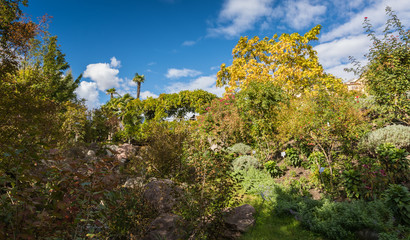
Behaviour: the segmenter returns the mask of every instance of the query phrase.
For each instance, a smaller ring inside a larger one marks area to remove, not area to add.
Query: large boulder
[[[182,189],[175,185],[172,181],[167,179],[161,180],[154,180],[145,185],[143,196],[146,201],[154,208],[161,213],[167,213],[171,211],[179,199],[182,195]]]
[[[243,233],[247,231],[254,225],[255,221],[254,215],[255,211],[254,207],[248,204],[247,204],[228,210],[226,214],[223,218],[226,230],[223,233],[223,237],[226,239],[238,239],[241,235]]]
[[[162,213],[160,216],[153,220],[149,226],[148,234],[142,240],[155,240],[160,239],[173,240],[186,239],[186,233],[184,230],[184,223],[183,218],[179,216],[174,214],[166,213]]]
[[[106,147],[106,151],[108,156],[112,156],[117,160],[123,163],[125,163],[130,157],[135,156],[137,148],[131,144],[128,144],[126,143],[118,146],[116,145],[108,145],[104,147]]]

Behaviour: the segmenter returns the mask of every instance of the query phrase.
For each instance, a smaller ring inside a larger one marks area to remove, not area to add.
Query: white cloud
[[[386,6],[390,6],[397,14],[405,27],[410,21],[410,5],[407,0],[377,0],[373,1],[369,1],[352,4],[341,7],[338,11],[346,10],[349,7],[362,7],[363,10],[350,15],[348,21],[332,29],[328,32],[323,34],[320,38],[320,44],[315,47],[318,53],[319,59],[326,71],[346,80],[356,77],[351,73],[346,72],[342,69],[352,67],[348,59],[349,56],[353,56],[360,62],[362,66],[366,65],[366,59],[363,54],[368,53],[371,42],[369,37],[364,33],[363,24],[364,18],[367,17],[372,25],[377,34],[381,34],[385,26],[387,18],[385,10]],[[363,4],[368,6],[363,8]]]
[[[78,87],[75,91],[75,92],[80,99],[86,99],[86,104],[89,109],[95,108],[99,106],[100,105],[99,100],[99,93],[97,87],[97,83],[93,82],[82,81]]]
[[[180,82],[174,83],[170,85],[165,88],[168,93],[176,93],[185,90],[195,90],[200,89],[216,94],[217,96],[221,96],[225,92],[225,88],[217,88],[216,85],[216,76],[212,75],[213,76],[202,76],[197,78],[190,82]]]
[[[158,98],[158,95],[155,94],[149,91],[144,91],[140,93],[141,99],[147,99],[149,97]]]
[[[117,89],[119,86],[119,84],[123,81],[117,76],[120,70],[112,68],[108,63],[97,63],[95,64],[90,64],[87,66],[83,76],[86,78],[89,78],[96,83],[99,90],[104,91],[110,88],[116,87]]]
[[[377,29],[384,28],[387,18],[385,11],[386,6],[390,6],[392,10],[396,11],[399,18],[406,27],[410,20],[408,17],[410,14],[410,5],[407,0],[377,0],[374,4],[369,6],[362,11],[352,16],[349,21],[333,29],[329,33],[324,33],[319,40],[324,42],[334,40],[334,39],[346,36],[362,34],[363,32],[363,23],[365,16],[369,19],[374,28]]]
[[[194,41],[184,41],[182,44],[182,46],[192,46],[196,44],[198,42]]]
[[[111,60],[110,66],[116,68],[122,67],[121,66],[121,61],[118,60],[114,57],[113,57],[109,60]]]
[[[344,82],[345,81],[357,78],[357,76],[355,76],[353,72],[347,72],[343,69],[347,68],[349,68],[348,69],[353,67],[353,64],[349,63],[345,63],[347,64],[342,64],[326,69],[326,72],[331,74],[339,78],[342,78]]]
[[[272,11],[271,5],[274,0],[226,0],[220,13],[218,19],[218,26],[213,28],[208,28],[208,36],[216,36],[223,35],[229,37],[234,37],[245,31],[253,28],[255,23],[264,17],[271,15]]]
[[[370,44],[369,37],[364,34],[356,36],[349,36],[341,39],[337,39],[330,42],[320,44],[315,47],[315,49],[318,53],[318,56],[321,64],[326,68],[328,68],[343,64],[349,61],[348,57],[352,56],[358,59],[363,58],[363,55],[369,51]]]
[[[193,77],[197,76],[201,74],[201,72],[195,70],[183,68],[184,69],[180,69],[170,68],[172,69],[168,69],[167,74],[165,75],[166,77],[171,79],[175,79],[183,77]]]
[[[282,6],[281,8],[285,8],[281,11],[285,12],[285,20],[288,25],[293,28],[297,29],[301,29],[310,25],[311,23],[318,22],[319,17],[325,13],[327,8],[323,5],[314,5],[310,4],[307,0],[300,0],[294,1],[287,2],[286,6]]]

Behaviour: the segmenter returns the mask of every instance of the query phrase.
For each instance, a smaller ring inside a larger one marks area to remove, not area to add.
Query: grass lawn
[[[260,240],[324,240],[325,238],[318,235],[303,228],[298,221],[291,216],[287,217],[279,217],[275,216],[272,210],[272,203],[264,202],[260,196],[246,195],[244,199],[244,203],[247,203],[255,207],[256,213],[256,224],[246,233],[242,236],[241,240],[252,240],[250,239]]]

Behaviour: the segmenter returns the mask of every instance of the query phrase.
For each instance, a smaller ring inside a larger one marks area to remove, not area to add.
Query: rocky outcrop
[[[160,239],[173,240],[186,239],[187,234],[184,230],[184,226],[185,224],[183,220],[180,216],[173,214],[167,213],[163,213],[155,219],[150,225],[147,235],[142,240],[155,240]]]
[[[248,204],[247,204],[228,210],[226,214],[223,219],[226,230],[223,233],[223,237],[226,239],[238,239],[243,233],[247,231],[254,225],[255,221],[254,215],[255,211],[254,207]]]

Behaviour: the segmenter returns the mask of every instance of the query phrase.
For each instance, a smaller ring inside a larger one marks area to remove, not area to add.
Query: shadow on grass
[[[303,228],[298,221],[291,216],[287,217],[279,217],[274,215],[272,208],[271,203],[267,202],[263,202],[262,198],[259,196],[255,196],[247,195],[244,199],[244,203],[248,203],[255,207],[256,211],[256,224],[246,233],[241,237],[241,240],[252,240],[250,239],[259,240],[325,240],[325,238],[319,235],[309,231]]]

